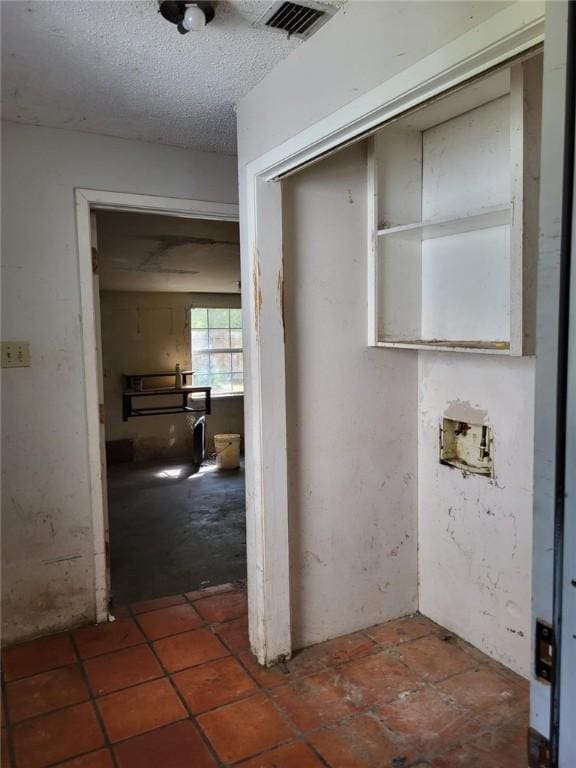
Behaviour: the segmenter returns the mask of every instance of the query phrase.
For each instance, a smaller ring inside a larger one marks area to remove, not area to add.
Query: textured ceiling
[[[4,119],[213,151],[236,153],[236,128],[234,104],[301,42],[278,32],[252,27],[271,2],[217,2],[215,19],[201,32],[182,35],[159,15],[157,0],[39,0],[2,2],[2,98]],[[344,0],[332,0],[333,5],[342,5]]]
[[[127,212],[96,211],[100,286],[101,290],[131,291],[239,293],[240,267],[239,228],[237,223]]]

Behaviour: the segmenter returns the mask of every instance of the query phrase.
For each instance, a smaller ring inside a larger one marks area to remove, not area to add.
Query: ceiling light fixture
[[[214,8],[212,3],[199,0],[196,2],[186,2],[183,0],[165,0],[159,3],[159,11],[166,20],[176,25],[180,34],[185,34],[191,31],[200,31],[214,18],[215,14]]]

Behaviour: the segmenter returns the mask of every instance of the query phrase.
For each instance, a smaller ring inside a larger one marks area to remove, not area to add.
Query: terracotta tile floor
[[[245,594],[241,586],[232,584],[129,606],[118,612],[118,621],[34,641],[3,651],[2,767],[16,768],[210,768],[234,765],[249,768],[405,768],[413,766],[440,768],[525,768],[528,683],[420,615],[401,619],[306,649],[289,662],[270,670],[258,667],[248,648]]]

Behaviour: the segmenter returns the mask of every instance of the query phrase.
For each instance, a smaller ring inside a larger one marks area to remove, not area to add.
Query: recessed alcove
[[[538,101],[541,63],[533,59],[511,65],[393,121],[374,135],[369,148],[368,186],[369,198],[369,343],[374,346],[436,349],[516,355],[529,354],[532,300],[529,294],[534,269],[537,220],[530,212],[537,206],[537,112],[532,105]]]

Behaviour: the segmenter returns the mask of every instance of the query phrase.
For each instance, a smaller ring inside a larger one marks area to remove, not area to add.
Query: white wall
[[[3,269],[2,338],[30,341],[31,368],[3,370],[3,602],[4,642],[9,642],[95,618],[92,530],[90,516],[87,444],[81,337],[79,284],[73,188],[78,187],[235,203],[237,198],[235,158],[82,133],[4,123],[2,139],[2,243]]]
[[[419,498],[419,575],[420,611],[519,673],[528,676],[530,667],[533,428],[534,400],[534,358],[508,358],[460,353],[438,353],[426,351],[419,353],[419,454],[418,478]],[[462,471],[439,464],[439,426],[444,415],[461,420],[488,424],[493,430],[494,479],[477,475],[463,475]]]
[[[238,150],[240,165],[259,156],[395,75],[493,15],[513,3],[506,0],[501,2],[465,0],[423,0],[419,2],[352,0],[310,39],[282,62],[255,87],[238,105]]]
[[[172,370],[178,362],[184,371],[191,369],[190,307],[240,307],[240,296],[236,294],[196,294],[147,292],[101,291],[101,312],[106,440],[132,439],[134,443],[134,457],[136,461],[192,455],[192,433],[185,414],[122,419],[123,374]],[[213,435],[220,433],[243,433],[243,396],[221,396],[212,398],[211,414],[206,418],[208,451],[214,451]],[[146,406],[167,405],[170,401],[150,398]]]
[[[431,239],[422,240],[422,299],[421,338],[482,341],[487,340],[510,341],[510,225],[503,225]],[[509,203],[511,199],[510,121],[510,96],[504,96],[426,130],[422,135],[422,220],[463,216],[490,206]]]
[[[297,648],[409,613],[417,608],[416,477],[417,455],[417,358],[415,353],[366,348],[366,149],[364,143],[344,151],[283,182],[289,494],[293,643]]]
[[[365,218],[366,180],[364,145],[354,146],[283,182],[286,298],[286,341],[292,606],[295,648],[410,612],[415,608],[523,675],[529,672],[530,636],[534,358],[505,358],[485,355],[370,349],[365,346],[366,300],[365,288],[366,246]],[[439,426],[443,416],[490,424],[494,437],[495,479],[468,475],[439,463]]]

